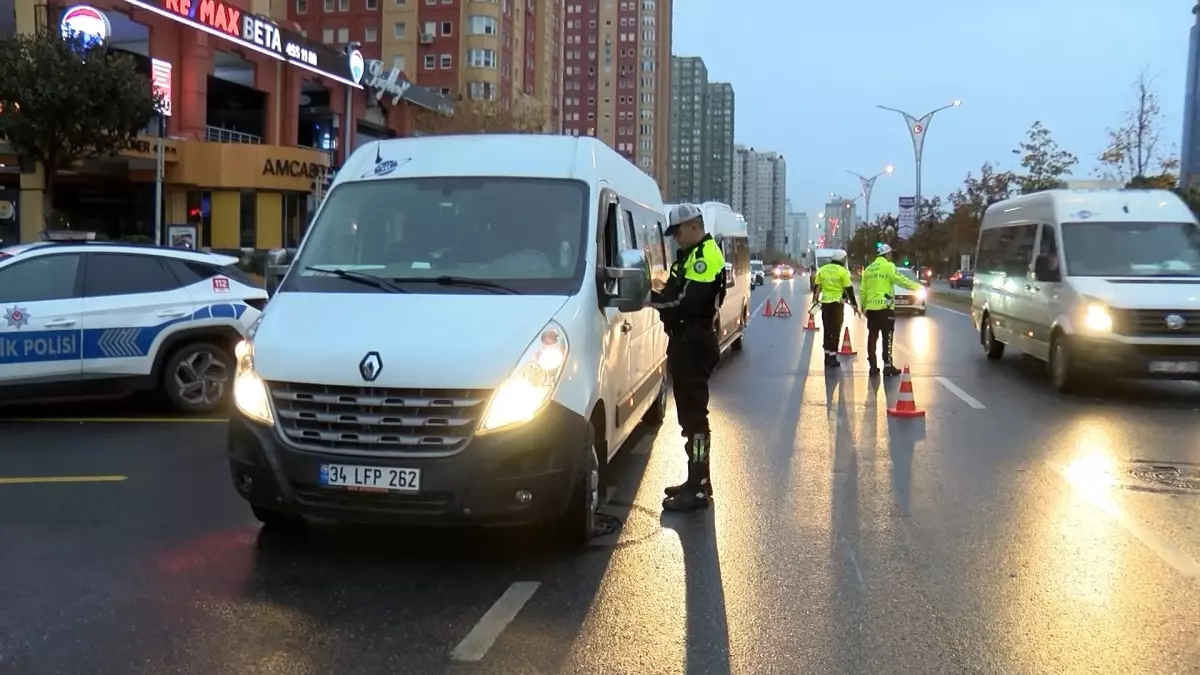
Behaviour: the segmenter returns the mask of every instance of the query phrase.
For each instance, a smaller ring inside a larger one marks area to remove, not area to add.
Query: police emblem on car
[[[1181,330],[1186,326],[1186,322],[1184,318],[1177,314],[1170,314],[1165,317],[1165,323],[1167,328],[1171,330]]]
[[[383,365],[381,357],[378,352],[372,351],[366,354],[360,362],[358,367],[360,374],[364,381],[371,382],[375,381],[378,377],[382,370]]]
[[[27,311],[19,306],[14,306],[5,310],[4,318],[8,327],[19,329],[28,324],[29,320],[29,315]]]

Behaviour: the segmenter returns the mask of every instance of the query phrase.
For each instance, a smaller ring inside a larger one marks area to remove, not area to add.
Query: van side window
[[[630,248],[643,248],[639,237],[638,236],[633,214],[630,210],[624,210],[624,214],[628,235],[630,239]]]
[[[615,204],[610,204],[607,209],[604,233],[605,265],[609,267],[615,267],[618,261],[620,245],[620,239],[618,223],[618,211]]]
[[[1055,269],[1059,268],[1059,264],[1056,239],[1056,232],[1054,227],[1050,225],[1042,225],[1041,230],[1041,238],[1038,253],[1039,256],[1046,256],[1050,262],[1051,269]]]
[[[989,229],[981,232],[980,239],[976,255],[975,266],[978,271],[986,273],[1002,273],[999,263],[1001,258],[1000,251],[1000,229]]]
[[[1026,277],[1029,273],[1033,258],[1038,226],[1034,224],[1026,224],[1013,227],[1014,233],[1011,246],[1008,250],[1005,260],[1005,270],[1010,277]]]

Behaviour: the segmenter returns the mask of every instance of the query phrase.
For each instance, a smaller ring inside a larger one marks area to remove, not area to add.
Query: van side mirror
[[[1036,256],[1035,263],[1035,276],[1039,281],[1046,282],[1057,282],[1061,281],[1061,270],[1057,267],[1051,267],[1051,257],[1045,254]]]
[[[604,300],[605,306],[613,307],[622,312],[637,312],[649,305],[651,286],[649,264],[643,252],[637,249],[629,249],[619,252],[617,267],[603,267],[605,288],[612,288],[611,284],[615,284],[615,292],[609,292]]]
[[[266,289],[269,295],[273,296],[286,274],[297,250],[280,248],[270,250],[267,254],[264,272],[264,280]]]

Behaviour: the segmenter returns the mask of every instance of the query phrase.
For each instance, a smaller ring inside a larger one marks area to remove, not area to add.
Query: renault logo
[[[378,352],[372,351],[367,353],[359,363],[359,372],[364,381],[371,382],[375,381],[378,377],[382,370],[383,365],[381,357]]]
[[[1182,330],[1186,325],[1186,321],[1182,316],[1175,314],[1170,314],[1165,317],[1165,323],[1168,329],[1174,331]]]

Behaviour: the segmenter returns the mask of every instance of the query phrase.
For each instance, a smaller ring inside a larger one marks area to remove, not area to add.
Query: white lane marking
[[[937,309],[969,318],[971,318],[971,314],[957,310],[948,308],[944,305],[931,303],[927,306],[938,308]]]
[[[513,583],[488,611],[471,631],[453,650],[451,656],[452,660],[476,662],[482,660],[501,633],[512,621],[538,588],[541,582],[522,581]]]
[[[768,297],[753,310],[747,320],[746,325],[753,321],[755,317],[759,316],[764,307],[769,300],[770,302],[770,297]]]
[[[985,405],[959,387],[947,378],[942,376],[936,376],[935,379],[947,389],[973,408],[979,410],[986,409]]]
[[[1113,501],[1111,495],[1104,491],[1089,488],[1074,481],[1065,466],[1054,464],[1053,468],[1064,480],[1103,512],[1121,525],[1164,561],[1186,576],[1193,577],[1200,577],[1200,564],[1172,542],[1127,513]]]

